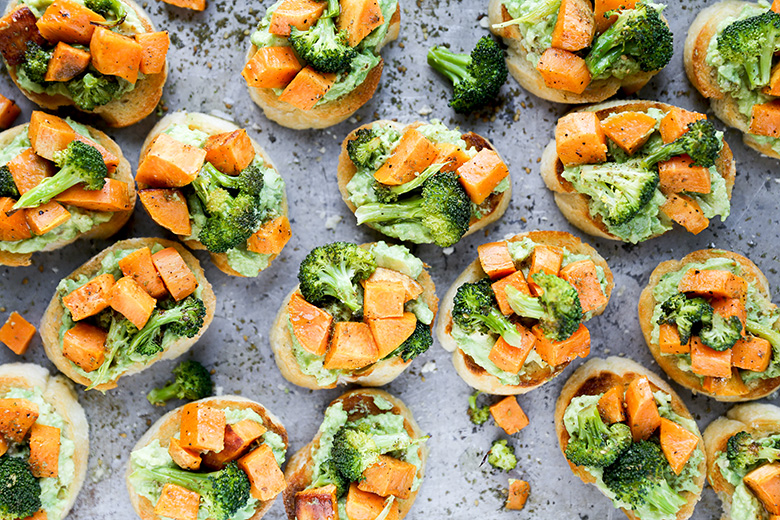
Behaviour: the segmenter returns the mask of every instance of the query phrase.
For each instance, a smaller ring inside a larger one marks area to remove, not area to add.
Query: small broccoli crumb
[[[507,440],[504,439],[493,442],[491,449],[488,456],[488,461],[494,468],[503,470],[504,471],[512,471],[517,465],[517,459],[514,452],[514,448],[508,445]]]

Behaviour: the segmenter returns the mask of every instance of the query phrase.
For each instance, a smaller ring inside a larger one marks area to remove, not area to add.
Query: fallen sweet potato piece
[[[61,432],[60,428],[49,426],[37,422],[30,428],[30,438],[29,445],[30,449],[29,462],[32,473],[37,478],[57,478],[59,466],[58,464],[60,449],[60,436]]]
[[[538,62],[536,67],[546,86],[550,88],[572,92],[579,95],[586,90],[591,81],[591,75],[584,59],[575,54],[565,50],[553,48],[547,48]]]
[[[558,121],[555,132],[556,150],[559,158],[565,166],[573,166],[585,164],[592,164],[605,162],[607,158],[607,147],[606,136],[597,115],[592,112],[574,112],[563,117]]]
[[[277,463],[271,448],[266,444],[262,444],[252,451],[238,460],[238,466],[246,473],[249,478],[251,486],[250,492],[252,497],[262,501],[271,500],[284,490],[287,485],[283,474]]]
[[[438,154],[435,145],[415,128],[407,128],[401,138],[392,154],[388,159],[374,174],[374,178],[379,182],[385,185],[394,186],[401,185],[412,180],[432,164]]]
[[[250,88],[284,88],[290,84],[303,67],[291,47],[266,47],[257,50],[247,63],[241,73]]]
[[[39,407],[33,402],[25,399],[15,398],[5,398],[0,400],[0,435],[11,442],[18,443],[23,442],[31,428],[35,423],[39,416]]]
[[[661,420],[649,381],[646,376],[638,377],[631,381],[626,390],[624,399],[625,399],[626,410],[628,419],[627,423],[631,429],[633,438],[635,442],[649,438],[661,424]]]
[[[39,236],[47,233],[53,230],[68,221],[71,216],[70,212],[57,202],[53,200],[36,207],[24,209],[23,211],[29,227],[34,234]]]
[[[289,104],[301,110],[306,111],[311,110],[329,90],[336,81],[336,75],[331,73],[322,73],[317,71],[311,67],[307,66],[298,72],[279,97],[278,100]]]
[[[71,314],[74,321],[79,321],[97,314],[105,309],[109,306],[109,293],[115,282],[114,276],[110,273],[105,273],[96,277],[63,297],[61,301]]]
[[[197,279],[182,257],[176,249],[172,247],[168,247],[152,255],[152,260],[168,291],[176,302],[185,298],[194,292],[198,285]]]
[[[24,211],[17,211],[13,212],[9,215],[7,212],[11,211],[16,201],[8,197],[0,197],[0,240],[5,241],[17,241],[31,238],[32,234],[27,221]]]
[[[206,7],[206,0],[163,0],[164,2],[177,7],[188,9],[196,11],[204,11]]]
[[[289,221],[286,216],[282,215],[262,225],[247,241],[247,249],[252,252],[269,255],[279,254],[290,239],[291,237],[291,230]]]
[[[12,100],[4,96],[0,95],[0,129],[4,130],[10,128],[13,123],[20,114],[22,109]]]
[[[23,194],[35,187],[43,180],[47,177],[53,176],[55,173],[54,165],[50,162],[37,155],[32,148],[26,148],[5,165],[9,168],[15,184],[20,194]]]
[[[140,33],[133,35],[134,39],[141,47],[141,60],[139,66],[139,71],[143,74],[149,75],[161,73],[165,67],[166,58],[170,43],[170,39],[167,31],[157,31],[159,32]]]
[[[224,441],[226,420],[224,411],[199,402],[187,403],[182,407],[180,429],[181,447],[196,451],[221,451],[224,447]]]
[[[692,433],[678,424],[666,418],[661,418],[660,429],[660,445],[665,456],[675,474],[679,475],[695,450],[699,442],[699,438],[693,433]]]
[[[456,170],[459,180],[472,202],[478,205],[483,203],[493,192],[500,182],[510,174],[506,165],[495,151],[485,148]]]
[[[150,248],[144,247],[133,252],[118,261],[118,264],[124,276],[131,276],[152,298],[159,299],[164,297],[168,294],[163,282],[153,263]]]
[[[154,221],[177,235],[188,236],[192,233],[191,222],[186,199],[181,191],[177,189],[165,188],[149,188],[138,191],[138,195],[142,203]]]
[[[167,134],[163,133],[155,138],[140,164],[136,173],[136,181],[140,184],[145,184],[153,187],[176,188],[188,185],[197,177],[205,161],[206,151],[200,148],[182,143]]]
[[[52,54],[45,77],[45,81],[55,81],[62,82],[71,80],[86,70],[89,65],[91,57],[89,52],[72,46],[60,40],[57,44]]]
[[[86,190],[81,183],[72,187],[56,196],[55,200],[66,205],[74,206],[92,211],[107,212],[117,212],[130,210],[132,206],[130,198],[129,188],[127,183],[107,177],[103,188],[99,190]]]
[[[355,370],[369,365],[379,360],[379,351],[369,327],[366,323],[352,322],[337,322],[334,326],[332,339],[324,360],[324,368],[330,370]]]
[[[89,45],[96,26],[92,22],[104,23],[106,18],[72,0],[54,0],[46,9],[41,17],[37,20],[36,24],[41,35],[48,41],[52,43],[63,41],[73,44]]]
[[[509,479],[509,485],[507,501],[505,507],[507,510],[522,510],[524,507],[530,493],[530,487],[529,483],[523,480]]]
[[[109,304],[113,309],[121,314],[139,329],[143,328],[152,314],[156,305],[156,299],[150,296],[147,292],[132,276],[122,276],[111,288],[108,295]]]
[[[24,355],[29,347],[30,343],[36,332],[36,328],[25,319],[21,315],[14,311],[10,315],[6,321],[0,329],[0,342],[4,343],[11,351],[18,355]]]
[[[497,426],[501,427],[505,431],[507,435],[513,435],[528,426],[529,422],[528,418],[518,403],[515,396],[507,396],[498,402],[490,406],[489,410]]]
[[[107,336],[107,332],[102,329],[83,322],[80,322],[66,332],[63,337],[63,355],[86,372],[91,372],[98,369],[103,363],[105,359],[105,345]]]

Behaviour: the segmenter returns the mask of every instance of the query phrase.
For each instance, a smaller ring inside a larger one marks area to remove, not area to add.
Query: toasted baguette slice
[[[561,176],[564,167],[558,156],[554,138],[545,148],[542,156],[540,170],[543,179],[548,188],[554,192],[555,201],[561,211],[568,221],[581,230],[591,235],[612,240],[623,240],[610,233],[600,217],[594,220],[589,211],[589,197],[575,191],[571,184]],[[596,113],[601,120],[612,114],[629,111],[645,111],[650,108],[655,108],[665,111],[671,110],[672,106],[661,102],[637,100],[633,101],[619,101],[612,101],[575,110],[576,111],[591,111]],[[717,170],[724,178],[730,200],[736,176],[736,164],[731,150],[725,140],[716,164]]]
[[[465,283],[478,281],[486,276],[477,258],[457,277],[444,296],[441,308],[441,317],[436,325],[436,336],[444,349],[452,353],[452,360],[456,371],[464,381],[472,387],[483,392],[495,395],[517,395],[527,393],[559,375],[567,367],[568,363],[554,367],[539,368],[537,364],[537,369],[526,374],[518,385],[503,385],[498,378],[490,374],[459,348],[457,342],[451,335],[453,324],[452,312],[456,293],[459,287]],[[519,241],[526,237],[537,244],[564,247],[573,254],[581,254],[589,256],[595,264],[603,268],[608,283],[606,292],[607,300],[610,298],[614,285],[613,275],[604,258],[592,247],[569,233],[553,231],[533,231],[513,236],[508,241],[512,242]],[[600,316],[606,308],[606,304],[593,313]]]
[[[99,116],[111,127],[120,128],[132,125],[145,118],[155,110],[161,97],[168,73],[167,59],[162,72],[155,74],[149,74],[138,80],[134,89],[121,97],[90,111],[79,111]],[[64,106],[75,106],[72,100],[62,95],[50,95],[43,93],[36,93],[25,89],[19,84],[15,68],[8,67],[9,73],[11,78],[24,95],[39,106],[48,110],[54,110]],[[146,32],[154,32],[155,28],[150,18],[134,0],[121,0],[135,11]],[[5,13],[9,13],[21,3],[17,0],[11,0],[5,9]]]
[[[413,361],[404,362],[402,358],[397,356],[390,359],[381,360],[368,367],[349,373],[342,373],[335,384],[328,386],[321,386],[316,378],[302,372],[294,355],[291,336],[288,326],[289,319],[288,304],[294,293],[299,292],[300,285],[296,286],[285,298],[278,311],[270,331],[269,339],[276,363],[283,377],[296,385],[315,390],[330,388],[334,388],[338,385],[355,384],[372,387],[388,384],[401,374]],[[423,292],[420,296],[434,313],[434,319],[431,324],[433,328],[438,310],[438,299],[436,295],[434,283],[426,269],[421,274],[416,280],[423,288]],[[372,244],[366,244],[361,247],[366,248]]]
[[[148,152],[154,139],[168,128],[178,124],[185,125],[192,129],[196,129],[213,135],[235,131],[241,129],[236,124],[204,113],[180,111],[164,117],[154,126],[147,136],[142,146],[139,165]],[[226,253],[209,253],[212,261],[220,270],[229,275],[242,277],[242,275],[230,267]],[[276,168],[270,157],[258,142],[250,138],[254,147],[256,155],[260,155],[266,165]],[[180,236],[184,244],[194,250],[206,250],[205,246],[197,240],[184,240],[184,236]],[[288,217],[288,207],[286,193],[282,201],[283,215]],[[138,190],[150,187],[139,182]],[[279,255],[272,255],[269,260],[269,264]]]
[[[296,129],[321,129],[329,127],[344,121],[372,98],[379,84],[385,62],[381,61],[368,74],[364,81],[348,94],[334,101],[320,104],[307,112],[280,100],[274,89],[264,88],[248,87],[250,97],[263,111],[267,118],[285,127]],[[387,44],[397,39],[400,31],[401,8],[400,1],[392,18],[385,38],[376,48],[377,54]],[[257,46],[251,45],[245,58],[245,63],[249,61],[257,51]]]
[[[279,419],[264,406],[252,400],[238,396],[222,396],[220,397],[210,397],[197,401],[215,408],[251,409],[263,419],[263,426],[282,437],[286,450],[289,446],[287,432]],[[133,448],[132,452],[143,448],[155,440],[159,441],[162,447],[168,446],[171,438],[180,432],[182,410],[182,406],[167,413],[157,420],[139,440]],[[148,499],[137,494],[130,481],[132,466],[128,460],[125,478],[130,500],[135,511],[142,520],[157,520],[159,517],[153,513],[154,505]],[[259,502],[254,514],[249,520],[260,520],[271,507],[275,499]]]
[[[48,520],[60,520],[66,517],[71,509],[83,485],[88,466],[89,448],[89,428],[84,410],[79,403],[77,395],[71,383],[61,375],[53,376],[44,368],[36,364],[20,363],[0,364],[0,395],[14,388],[30,389],[39,388],[44,400],[53,406],[56,411],[62,418],[65,424],[67,437],[74,441],[75,449],[73,456],[74,470],[71,482],[65,492],[66,503],[61,516],[56,518],[50,516]]]
[[[665,274],[680,270],[685,264],[695,262],[704,262],[710,258],[726,257],[735,260],[742,268],[741,276],[756,287],[761,295],[770,300],[771,296],[767,278],[753,262],[745,257],[729,251],[713,249],[695,251],[685,256],[680,261],[672,260],[663,262],[656,267],[651,274],[649,282],[640,295],[638,310],[640,325],[648,348],[659,365],[672,380],[696,393],[702,393],[719,401],[732,402],[752,401],[769,395],[780,387],[780,378],[758,379],[746,384],[750,391],[746,395],[736,396],[724,396],[712,394],[705,391],[698,377],[677,367],[675,356],[661,355],[659,345],[652,343],[651,336],[653,328],[652,317],[656,302],[652,292]]]
[[[368,414],[392,413],[404,417],[404,427],[412,439],[421,439],[424,434],[416,422],[411,411],[401,400],[382,390],[358,388],[345,393],[333,401],[330,406],[339,402],[343,403],[343,409],[352,419],[353,415],[357,418]],[[313,456],[314,451],[319,448],[320,434],[318,433],[313,439],[290,458],[285,470],[285,476],[288,485],[283,494],[284,504],[289,520],[296,520],[296,494],[311,484],[314,465]],[[411,493],[408,499],[396,499],[400,509],[398,519],[402,519],[406,516],[413,504],[420,489]],[[417,478],[423,479],[428,455],[428,448],[423,443],[418,451],[422,464],[417,474]],[[389,410],[381,410],[375,406],[373,399],[376,395],[390,402],[394,407]]]
[[[425,123],[419,121],[406,125],[391,120],[379,120],[357,128],[348,134],[342,143],[337,172],[338,187],[344,202],[353,213],[358,209],[350,200],[347,185],[357,172],[357,168],[349,157],[347,150],[347,143],[354,138],[359,129],[371,129],[374,125],[391,126],[402,132],[409,127],[417,128]],[[486,199],[490,204],[490,211],[481,218],[470,222],[469,228],[463,236],[467,236],[487,226],[502,217],[509,205],[512,194],[512,187],[510,181],[510,187],[505,191],[499,194],[492,194]],[[462,135],[463,139],[471,146],[479,150],[486,148],[498,152],[492,144],[485,138],[473,132],[469,132]],[[366,226],[375,229],[371,224],[367,222]]]
[[[197,259],[181,245],[175,242],[156,238],[135,238],[117,242],[94,257],[70,274],[68,278],[74,279],[82,275],[90,276],[100,269],[102,259],[111,252],[129,249],[133,250],[145,247],[151,248],[157,244],[167,247],[174,247],[181,255],[187,265],[192,271],[202,291],[202,300],[206,308],[206,313],[203,326],[196,336],[189,338],[184,337],[176,340],[168,348],[146,363],[135,363],[113,381],[96,386],[96,390],[104,391],[117,387],[119,377],[132,375],[141,372],[160,360],[175,359],[189,350],[206,330],[213,319],[216,306],[216,299],[211,285],[208,281]],[[46,354],[60,371],[78,384],[89,386],[91,381],[77,373],[73,363],[63,355],[62,345],[59,335],[64,309],[56,291],[43,315],[39,329]]]
[[[716,116],[731,127],[735,128],[743,133],[743,142],[748,146],[767,156],[780,159],[780,154],[768,144],[759,142],[749,134],[750,118],[740,113],[737,102],[731,94],[721,91],[717,79],[717,70],[706,62],[709,45],[718,31],[718,27],[724,20],[737,17],[744,7],[756,4],[733,0],[725,0],[701,10],[690,27],[684,44],[684,64],[686,73],[690,81],[703,96],[708,99]]]
[[[774,405],[753,403],[733,406],[726,414],[713,421],[703,432],[704,443],[707,455],[707,469],[708,481],[721,500],[724,513],[721,520],[731,520],[732,497],[735,490],[734,486],[725,479],[716,463],[719,454],[725,451],[730,437],[741,431],[748,431],[756,440],[773,435],[780,434],[780,408]]]
[[[560,448],[564,453],[569,441],[569,435],[564,425],[563,420],[566,409],[573,398],[583,395],[592,395],[604,392],[618,384],[628,385],[635,378],[644,376],[648,378],[653,392],[660,390],[671,396],[671,405],[674,412],[685,418],[694,420],[685,404],[669,385],[660,377],[632,360],[618,357],[610,357],[605,359],[593,358],[579,367],[564,385],[556,404],[554,420]],[[677,513],[676,520],[684,520],[690,518],[701,495],[706,476],[707,461],[705,456],[698,469],[700,474],[695,483],[697,492],[684,492],[682,496],[688,501]],[[582,467],[569,462],[572,472],[587,484],[591,484],[596,480]],[[631,510],[621,509],[630,520],[642,520]],[[700,439],[697,447],[703,448],[704,442],[698,429],[694,432]]]

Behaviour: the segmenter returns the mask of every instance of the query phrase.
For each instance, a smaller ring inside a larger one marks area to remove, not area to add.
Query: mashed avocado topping
[[[552,47],[552,34],[557,22],[559,8],[561,4],[560,0],[551,2],[547,0],[504,0],[503,4],[512,19],[520,19],[524,20],[516,25],[522,36],[523,46],[527,51],[526,59],[535,66],[546,49]]]

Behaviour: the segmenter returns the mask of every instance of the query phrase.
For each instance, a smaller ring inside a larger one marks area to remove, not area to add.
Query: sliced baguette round
[[[614,386],[620,384],[627,386],[634,378],[646,376],[654,392],[660,390],[670,395],[672,410],[682,417],[694,420],[685,404],[669,385],[660,377],[632,360],[619,357],[592,358],[577,369],[564,385],[556,404],[554,419],[560,449],[564,454],[570,438],[563,422],[563,418],[567,407],[574,398],[583,395],[593,395],[605,392]],[[702,489],[706,478],[707,456],[701,462],[698,468],[700,474],[696,479],[695,484],[697,489],[696,493],[687,491],[681,495],[688,501],[677,513],[676,520],[684,520],[691,517],[695,506],[701,497]],[[573,473],[588,485],[596,481],[584,468],[567,461]],[[631,510],[621,509],[630,520],[642,520]],[[704,441],[698,428],[694,432],[699,439],[698,447],[704,449]]]
[[[404,427],[412,439],[420,439],[425,435],[416,422],[411,411],[401,400],[382,390],[358,388],[345,393],[333,401],[330,406],[341,402],[351,421],[369,414],[392,413],[404,417]],[[284,504],[289,520],[296,520],[296,494],[311,484],[314,466],[313,454],[319,447],[320,436],[319,432],[314,439],[293,455],[285,468],[285,477],[288,485],[283,494]],[[408,499],[396,499],[400,509],[398,519],[402,519],[406,516],[413,504],[420,489],[411,493]],[[417,478],[423,479],[428,455],[428,448],[423,443],[418,451],[422,464],[417,474]],[[390,402],[394,407],[389,410],[381,410],[374,404],[373,397],[380,397]]]
[[[167,79],[168,65],[166,60],[163,71],[156,74],[149,74],[138,80],[134,89],[121,97],[90,111],[77,109],[82,112],[100,116],[109,126],[118,128],[130,126],[143,119],[154,111],[162,95],[164,85]],[[64,106],[75,106],[74,102],[69,98],[59,94],[51,95],[44,93],[36,93],[23,88],[19,83],[15,67],[7,67],[11,78],[24,95],[30,100],[45,109],[54,110]],[[134,0],[121,0],[135,11],[146,32],[154,32],[155,28],[150,18]],[[5,13],[9,13],[21,3],[17,0],[13,0],[6,5]]]
[[[298,285],[285,297],[278,311],[270,331],[269,339],[276,363],[283,377],[289,381],[299,386],[315,390],[330,388],[334,388],[338,385],[351,384],[373,387],[388,384],[396,378],[411,364],[413,360],[406,362],[399,356],[389,359],[380,360],[366,368],[360,369],[348,374],[343,372],[336,382],[328,386],[321,386],[316,378],[302,372],[293,351],[292,339],[288,326],[289,318],[288,305],[291,298],[301,287]],[[434,319],[431,325],[432,329],[438,310],[438,299],[436,295],[434,283],[427,270],[424,270],[416,280],[423,288],[423,292],[420,297],[434,313]],[[367,247],[372,244],[367,244],[361,247]]]
[[[766,397],[780,387],[780,377],[767,379],[758,379],[746,384],[749,393],[739,396],[724,396],[712,394],[705,391],[698,377],[679,368],[676,362],[676,356],[669,356],[661,354],[659,345],[650,340],[653,328],[652,317],[656,302],[653,291],[665,274],[681,270],[687,263],[704,262],[711,258],[731,258],[739,264],[742,270],[741,276],[756,287],[761,296],[771,299],[768,282],[765,276],[753,262],[744,256],[729,251],[714,249],[693,251],[679,261],[671,260],[663,262],[656,267],[651,274],[649,282],[640,295],[638,310],[640,325],[647,345],[658,364],[672,380],[694,392],[703,394],[720,401],[733,402],[750,401]]]
[[[101,268],[101,262],[109,253],[129,249],[133,250],[145,247],[151,248],[159,243],[164,247],[172,247],[177,250],[193,273],[202,291],[201,298],[206,308],[206,313],[203,326],[196,336],[189,338],[184,337],[176,340],[165,350],[145,363],[139,362],[132,365],[113,381],[96,386],[97,390],[104,391],[117,387],[119,377],[132,375],[141,372],[160,360],[175,359],[189,350],[206,330],[213,319],[216,306],[216,299],[211,285],[208,281],[197,259],[181,245],[175,242],[157,238],[134,238],[118,242],[101,252],[70,274],[68,278],[75,279],[82,275],[91,276]],[[64,308],[56,291],[43,315],[39,329],[46,354],[59,370],[73,381],[86,387],[92,382],[78,373],[74,368],[74,364],[64,356],[59,334],[64,314]]]
[[[415,128],[425,124],[419,121],[406,125],[390,120],[380,120],[355,128],[342,142],[337,171],[338,188],[345,203],[353,214],[358,208],[351,202],[347,185],[357,172],[356,168],[347,151],[347,143],[354,138],[358,130],[371,128],[375,125],[391,126],[401,132],[410,127]],[[467,236],[487,226],[502,217],[509,205],[512,194],[512,186],[510,181],[509,189],[499,194],[491,194],[487,200],[490,204],[490,212],[479,219],[471,222],[463,237]],[[485,138],[473,132],[468,132],[462,136],[467,143],[478,150],[485,148],[498,152],[492,144]],[[367,222],[366,226],[375,229],[371,224]]]
[[[542,177],[546,185],[554,194],[555,202],[567,220],[582,231],[591,235],[607,239],[621,241],[622,239],[610,233],[600,217],[595,218],[591,216],[589,209],[589,197],[576,191],[571,184],[562,177],[564,167],[557,153],[555,138],[552,139],[543,152],[540,169]],[[650,108],[656,108],[666,112],[673,108],[672,105],[660,102],[639,100],[626,101],[620,100],[600,104],[575,110],[595,112],[601,120],[612,114],[630,111],[645,111]],[[730,200],[736,176],[736,164],[731,150],[725,140],[716,164],[717,171],[724,177],[728,194]]]
[[[473,388],[494,395],[517,395],[526,393],[553,379],[567,367],[569,363],[563,364],[556,367],[540,367],[524,375],[518,385],[505,385],[496,377],[490,374],[459,348],[456,340],[452,337],[451,332],[454,324],[452,314],[455,296],[459,287],[465,283],[473,283],[487,276],[481,266],[479,258],[470,264],[455,280],[444,297],[441,307],[441,317],[436,325],[436,336],[444,349],[452,353],[452,361],[458,375]],[[573,254],[581,254],[589,256],[595,264],[603,269],[608,283],[606,291],[608,301],[615,285],[613,275],[604,258],[592,247],[569,233],[553,231],[532,231],[514,236],[507,241],[515,242],[527,237],[537,244],[564,247]],[[594,315],[601,315],[607,304],[593,312]]]
[[[77,395],[71,383],[61,375],[53,376],[44,368],[36,364],[24,363],[8,363],[0,366],[0,395],[10,390],[18,388],[31,390],[37,388],[41,391],[43,399],[52,406],[62,418],[65,424],[67,437],[73,441],[75,450],[73,455],[74,471],[71,482],[65,491],[63,498],[66,502],[60,518],[49,517],[49,520],[60,520],[66,517],[71,509],[83,485],[88,466],[89,448],[89,428],[84,410],[79,403]]]
[[[238,409],[250,409],[258,414],[263,420],[263,426],[282,437],[285,446],[285,450],[289,447],[287,431],[277,417],[261,404],[249,399],[238,396],[221,396],[202,399],[196,402],[206,404],[211,407],[221,409],[227,408]],[[133,448],[132,452],[144,448],[156,440],[164,447],[168,446],[171,438],[180,431],[183,406],[170,411],[157,420],[139,440]],[[128,462],[125,474],[125,480],[130,499],[135,511],[142,520],[155,520],[159,518],[154,512],[154,505],[148,499],[137,494],[130,480],[132,472],[132,464]],[[271,507],[275,499],[264,501],[259,501],[255,513],[248,520],[260,520]]]
[[[190,128],[202,131],[211,135],[232,132],[241,128],[229,121],[209,115],[196,112],[178,111],[163,118],[152,128],[143,143],[139,160],[139,164],[143,161],[156,137],[170,127],[174,125],[184,125]],[[229,264],[227,253],[210,253],[211,260],[220,270],[229,275],[243,277],[243,275],[234,270]],[[255,150],[256,155],[260,155],[266,164],[278,171],[269,155],[258,142],[250,138]],[[184,236],[179,236],[183,243],[193,250],[206,250],[205,246],[197,240],[184,240]],[[288,206],[286,192],[282,202],[282,214],[288,218]],[[269,265],[276,258],[279,254],[273,254],[269,260]],[[150,187],[139,182],[139,190]]]
[[[129,162],[124,156],[119,146],[103,132],[92,127],[88,126],[91,137],[98,143],[119,159],[119,163],[114,172],[110,174],[111,178],[124,182],[127,186],[131,204],[127,210],[115,212],[110,220],[94,227],[90,230],[69,240],[60,239],[49,243],[41,252],[52,251],[66,246],[80,239],[105,239],[117,233],[129,219],[133,212],[136,200],[136,194],[135,185]],[[32,253],[16,253],[0,251],[0,265],[12,266],[27,266],[31,264]],[[29,122],[4,131],[0,133],[0,149],[6,147],[20,134],[28,131]]]
[[[385,62],[381,61],[370,71],[364,81],[348,94],[336,100],[321,104],[308,111],[304,111],[288,103],[279,100],[279,96],[271,88],[259,88],[248,86],[249,94],[251,98],[263,111],[267,118],[285,127],[296,129],[323,129],[339,123],[345,120],[372,98],[379,84]],[[397,39],[400,31],[401,8],[400,1],[392,18],[385,38],[375,49],[377,55],[385,45]],[[257,46],[251,45],[245,58],[245,63],[249,61],[257,51]]]
[[[725,0],[701,10],[690,27],[684,44],[684,64],[686,73],[690,81],[703,96],[708,99],[716,116],[729,126],[735,128],[743,133],[743,142],[748,146],[767,156],[780,159],[780,154],[767,143],[761,143],[749,133],[750,118],[740,112],[737,100],[730,94],[720,89],[717,78],[717,70],[708,64],[706,60],[710,44],[718,31],[718,27],[724,20],[736,18],[744,8],[756,4],[734,0]]]

